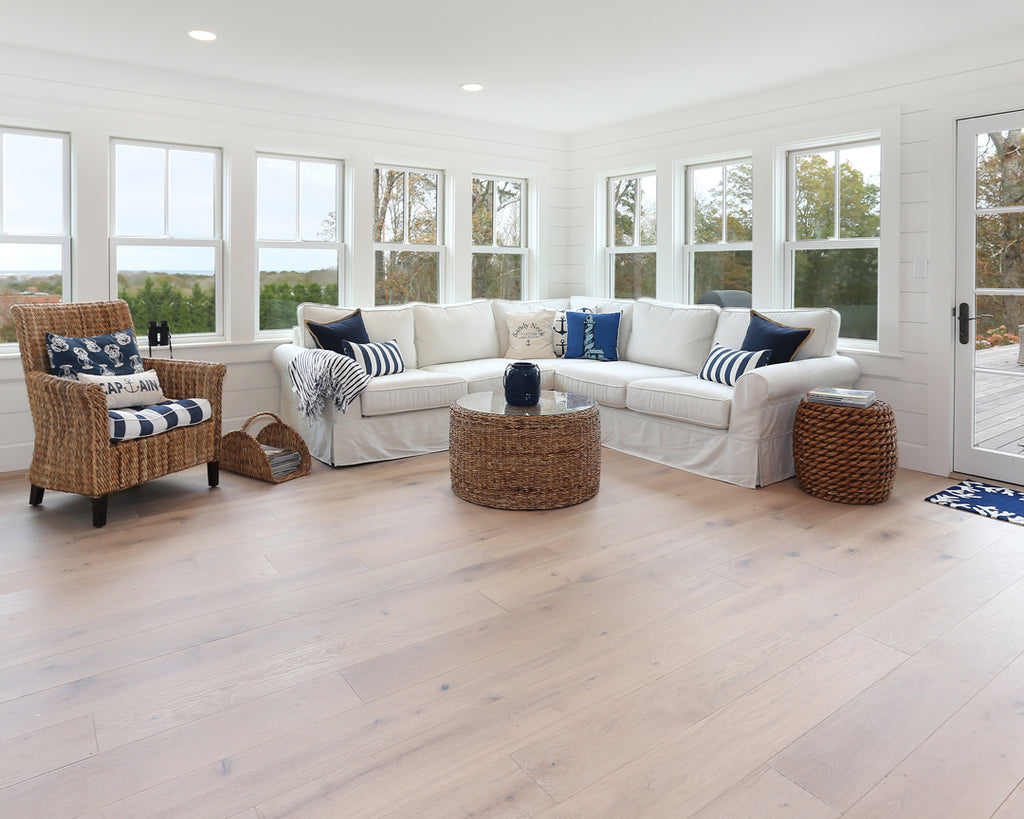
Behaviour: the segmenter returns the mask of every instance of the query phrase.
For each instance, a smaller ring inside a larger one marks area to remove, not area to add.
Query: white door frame
[[[969,324],[969,342],[965,344],[959,341],[959,323],[955,318],[962,303],[968,304],[968,315],[974,317],[976,301],[976,188],[977,134],[1024,127],[1024,111],[962,119],[957,122],[956,159],[956,262],[954,318],[954,404],[953,471],[1024,485],[1024,456],[975,446],[975,381],[976,369],[974,320]],[[1024,294],[1024,285],[1018,290],[996,292],[1000,294]],[[1021,388],[1024,393],[1024,365],[1019,371]]]

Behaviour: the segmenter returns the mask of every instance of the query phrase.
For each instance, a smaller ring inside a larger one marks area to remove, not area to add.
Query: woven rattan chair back
[[[121,300],[98,302],[25,304],[14,304],[11,309],[25,373],[32,371],[49,373],[49,364],[46,348],[45,336],[47,332],[70,337],[86,337],[106,334],[132,327],[132,319],[129,305]]]

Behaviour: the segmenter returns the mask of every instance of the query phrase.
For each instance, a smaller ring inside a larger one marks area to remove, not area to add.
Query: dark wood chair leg
[[[106,523],[107,517],[108,496],[104,496],[99,498],[92,498],[93,526],[97,528],[103,527]]]
[[[219,462],[216,461],[212,462],[207,462],[208,476],[209,487],[215,487],[219,485]]]
[[[32,484],[30,486],[30,495],[29,504],[36,507],[42,503],[45,488]]]

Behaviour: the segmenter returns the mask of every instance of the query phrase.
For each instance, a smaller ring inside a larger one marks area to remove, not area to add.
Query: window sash
[[[171,241],[185,241],[195,238],[203,241],[222,240],[223,210],[223,161],[222,150],[218,148],[180,144],[121,139],[111,139],[110,209],[110,223],[113,227],[112,237],[118,239],[159,239]],[[118,204],[116,195],[117,185],[117,148],[121,145],[163,150],[163,233],[159,235],[147,235],[137,236],[117,233]],[[171,186],[169,182],[169,151],[193,152],[210,154],[215,162],[212,174],[213,186],[213,214],[212,235],[208,237],[191,237],[187,239],[171,236],[169,229],[171,219],[170,208]]]
[[[377,172],[395,172],[403,174],[402,195],[403,199],[402,228],[402,241],[376,240],[376,225],[374,225],[373,241],[375,250],[395,249],[400,250],[408,248],[426,250],[444,247],[444,195],[445,175],[443,171],[435,169],[381,165],[374,165],[374,184],[376,184]],[[428,175],[435,176],[437,180],[435,188],[436,203],[435,216],[435,243],[424,243],[409,242],[410,216],[411,216],[410,175]]]
[[[0,127],[0,246],[21,255],[16,249],[34,246],[54,247],[59,250],[60,301],[71,300],[72,279],[71,262],[71,184],[70,135],[64,132],[8,127]],[[42,233],[8,231],[5,221],[4,138],[5,134],[20,137],[35,137],[60,140],[60,222],[59,231]],[[49,270],[34,270],[20,266],[30,264],[28,255],[24,255],[22,260],[17,262],[17,271],[31,277],[37,271],[42,279]],[[0,348],[15,344],[12,326],[6,326],[3,335],[10,341],[0,341]]]
[[[224,323],[224,241],[222,237],[223,211],[223,159],[221,149],[217,148],[181,144],[119,139],[110,139],[111,168],[110,181],[110,223],[113,232],[109,240],[109,278],[111,293],[119,293],[118,270],[118,250],[123,247],[182,248],[209,248],[213,250],[214,328],[213,332],[181,333],[190,340],[199,341],[224,337]],[[136,236],[117,233],[118,217],[117,184],[117,150],[120,145],[135,146],[163,150],[163,235]],[[171,222],[170,203],[169,155],[171,151],[196,152],[211,155],[214,163],[211,175],[213,186],[213,222],[210,237],[179,238],[168,235]],[[146,319],[132,315],[137,323]]]
[[[254,326],[257,337],[281,335],[289,330],[295,319],[286,327],[274,328],[263,328],[261,320],[263,301],[261,250],[299,250],[332,251],[336,273],[334,284],[337,288],[339,304],[342,300],[343,294],[345,247],[343,227],[342,196],[344,173],[344,163],[340,160],[293,155],[256,153],[257,215],[255,252],[256,297],[254,307],[255,315]],[[291,239],[261,239],[259,187],[260,159],[278,160],[294,163],[294,220]],[[302,239],[302,167],[303,163],[329,165],[334,169],[334,239]]]
[[[653,171],[636,174],[629,174],[611,177],[607,178],[606,193],[606,247],[610,249],[648,248],[655,249],[657,242],[656,234],[657,230],[656,195],[655,191],[655,235],[653,241],[643,241],[643,206],[644,202],[643,189],[645,180],[652,180],[656,186],[656,175]],[[633,220],[632,239],[630,244],[616,244],[616,204],[615,187],[619,182],[635,180],[637,190],[633,205]]]
[[[491,225],[491,243],[477,243],[475,237],[471,240],[474,251],[485,248],[489,252],[524,252],[528,245],[526,228],[527,222],[527,183],[525,179],[474,174],[471,181],[474,185],[478,182],[492,182],[492,191],[490,207]],[[498,199],[497,187],[498,183],[511,183],[519,186],[519,206],[518,227],[519,242],[515,245],[501,245],[497,243],[495,227],[497,223]]]

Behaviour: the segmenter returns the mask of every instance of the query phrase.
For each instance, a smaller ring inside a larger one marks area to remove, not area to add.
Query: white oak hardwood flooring
[[[23,817],[556,817],[990,817],[1024,817],[1024,529],[923,503],[954,480],[899,470],[892,500],[872,507],[832,504],[809,497],[792,480],[758,490],[740,489],[604,449],[601,492],[592,500],[567,509],[532,512],[495,511],[463,502],[450,492],[446,453],[334,471],[317,463],[310,477],[275,486],[225,472],[219,489],[206,489],[204,469],[188,470],[112,497],[107,527],[94,531],[88,501],[48,491],[43,506],[31,509],[23,476],[0,475],[0,816]]]

